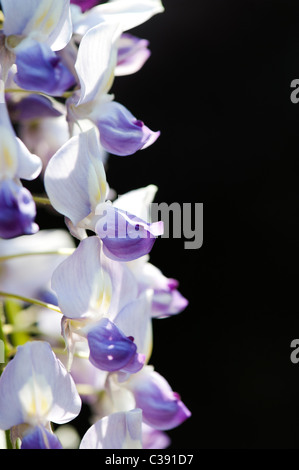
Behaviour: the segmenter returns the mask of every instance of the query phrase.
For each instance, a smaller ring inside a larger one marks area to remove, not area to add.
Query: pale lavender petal
[[[59,305],[64,315],[68,318],[77,319],[103,315],[107,313],[109,309],[111,300],[112,288],[111,278],[108,273],[102,265],[101,241],[96,237],[90,237],[82,240],[75,252],[62,263],[58,267],[53,273],[51,285],[57,296]]]
[[[100,141],[104,148],[109,152],[116,155],[124,156],[133,154],[139,150],[143,149],[154,143],[160,135],[159,131],[155,132],[150,130],[143,122],[135,118],[129,110],[119,103],[114,101],[110,101],[100,105],[99,111],[95,110],[91,116],[98,127],[100,132]]]
[[[5,18],[4,25],[4,33],[6,36],[17,35],[29,36],[47,44],[54,50],[59,50],[66,46],[71,38],[72,32],[72,26],[70,12],[70,5],[69,0],[52,0],[48,1],[40,0],[13,0],[3,0],[1,2]]]
[[[184,421],[191,416],[191,413],[181,400],[178,394],[172,391],[171,387],[166,380],[149,366],[142,369],[138,374],[131,376],[128,386],[134,395],[137,407],[142,409],[143,415],[143,421],[154,428],[162,430],[166,430],[171,429],[179,425]]]
[[[152,184],[150,185],[129,191],[126,193],[118,196],[113,202],[113,206],[117,208],[128,212],[140,218],[146,222],[151,222],[150,212],[151,204],[155,197],[158,187]]]
[[[30,153],[26,147],[20,139],[16,137],[16,135],[11,123],[6,105],[4,102],[0,104],[0,154],[6,157],[0,159],[0,179],[12,179],[16,177],[28,180],[35,179],[41,171],[42,167],[42,163],[39,157]]]
[[[61,147],[50,160],[45,172],[45,188],[53,206],[56,210],[70,219],[75,226],[93,211],[99,203],[105,201],[107,190],[106,176],[102,160],[103,153],[95,129],[92,129],[72,138]]]
[[[167,448],[171,444],[171,440],[169,436],[165,433],[149,426],[144,423],[142,423],[142,440],[143,448],[146,449],[163,449]]]
[[[143,367],[144,357],[141,357],[137,352],[137,347],[131,338],[124,335],[124,333],[112,322],[107,318],[103,318],[99,323],[88,332],[87,337],[90,350],[90,354],[89,359],[94,366],[102,370],[112,372],[120,370],[127,372],[137,372]]]
[[[115,318],[114,322],[122,331],[125,335],[133,337],[139,352],[147,355],[148,356],[152,347],[152,328],[151,315],[152,294],[150,290],[142,293],[139,297],[128,304],[123,308]]]
[[[80,95],[77,101],[76,106],[86,103],[90,103],[98,96],[108,92],[112,84],[117,57],[117,49],[115,44],[118,34],[118,25],[112,25],[108,23],[101,23],[88,31],[83,37],[80,43],[75,68],[80,81]]]
[[[62,449],[62,446],[58,438],[52,433],[43,427],[39,426],[35,426],[22,440],[21,449]]]
[[[17,424],[26,423],[33,425],[44,424],[49,421],[61,424],[72,420],[80,413],[81,401],[72,378],[54,354],[49,344],[42,341],[31,341],[18,347],[16,355],[5,368],[0,379],[0,429],[8,429]]]
[[[154,291],[152,307],[152,317],[162,318],[180,313],[187,307],[189,303],[187,299],[176,289],[171,289],[167,290],[156,290]]]
[[[122,32],[136,27],[150,19],[155,14],[163,12],[164,10],[161,0],[114,0],[95,7],[85,14],[81,20],[78,20],[74,26],[74,31],[79,34],[84,35],[87,30],[101,22],[107,22],[107,23],[120,25]]]
[[[149,41],[144,39],[140,39],[128,33],[124,33],[119,40],[118,44],[118,48],[117,65],[115,71],[115,76],[120,76],[132,74],[140,70],[151,54],[150,50],[148,49]]]
[[[80,445],[80,449],[141,449],[142,447],[141,439],[142,413],[140,409],[135,409],[127,412],[121,412],[113,413],[103,418],[90,427],[83,437]]]
[[[137,283],[132,274],[126,266],[111,260],[104,255],[102,251],[100,239],[95,236],[84,239],[74,253],[58,266],[52,277],[52,287],[57,295],[60,308],[66,317],[75,319],[84,318],[99,318],[109,313],[109,318],[112,320],[123,307],[137,296]]]

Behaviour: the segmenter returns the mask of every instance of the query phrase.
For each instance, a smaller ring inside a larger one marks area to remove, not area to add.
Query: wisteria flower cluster
[[[138,38],[127,32],[164,10],[161,0],[111,0],[105,3],[93,0],[2,0],[0,14],[0,304],[0,334],[3,356],[0,366],[0,441],[4,447],[27,449],[54,449],[69,447],[85,449],[165,448],[170,442],[166,431],[180,425],[192,414],[167,382],[149,363],[152,350],[152,319],[168,317],[184,310],[188,303],[178,290],[178,282],[167,277],[149,261],[149,254],[157,237],[163,233],[163,223],[151,221],[149,209],[158,188],[154,184],[119,195],[107,184],[106,161],[110,153],[120,157],[133,154],[153,144],[159,136],[136,117],[110,93],[115,77],[136,73],[150,57],[148,40]],[[37,204],[48,204],[65,219],[66,229],[40,230],[35,220]],[[79,441],[73,426],[64,424],[76,419],[82,408],[82,402],[90,409],[90,426]],[[37,178],[43,183],[45,195],[32,195],[29,182]]]

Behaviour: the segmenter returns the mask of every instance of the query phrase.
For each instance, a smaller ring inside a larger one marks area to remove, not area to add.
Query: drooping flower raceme
[[[158,188],[151,184],[120,194],[108,184],[107,160],[110,153],[120,156],[130,155],[153,144],[159,136],[115,99],[111,91],[114,80],[138,72],[151,55],[149,42],[134,35],[129,31],[165,10],[160,0],[2,0],[0,14],[0,340],[0,431],[9,445],[23,449],[62,449],[64,423],[76,426],[74,421],[81,409],[81,399],[89,408],[91,419],[75,446],[81,449],[112,449],[165,448],[171,443],[166,431],[183,423],[192,413],[168,382],[150,363],[153,347],[153,318],[162,318],[181,313],[189,303],[178,290],[178,281],[167,277],[150,262],[150,253],[158,237],[163,234],[163,222],[152,221],[150,208]],[[62,215],[65,221],[65,230],[53,228]],[[47,226],[39,232],[40,219]],[[59,426],[53,433],[52,422]],[[37,207],[44,218],[38,218]]]

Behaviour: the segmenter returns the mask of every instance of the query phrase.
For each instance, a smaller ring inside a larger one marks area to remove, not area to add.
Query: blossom
[[[103,423],[107,422],[107,417],[118,412],[116,412],[109,394],[109,383],[111,379],[108,372],[103,371],[95,367],[88,361],[84,358],[74,357],[71,374],[77,384],[78,382],[83,389],[80,395],[83,401],[89,405],[92,413],[92,422],[96,423],[105,418]],[[165,432],[152,427],[142,421],[142,425],[141,429],[142,435],[142,448],[147,449],[162,449],[168,447],[171,441],[169,437]],[[117,392],[113,395],[113,402],[117,403],[120,410],[122,406],[123,411],[117,411],[120,413],[131,413],[130,404],[134,407],[134,403],[125,404],[131,395],[127,390],[127,396],[122,388],[122,393],[119,397]],[[84,395],[84,389],[86,385],[87,393],[90,388],[94,389],[94,394],[88,394]],[[93,434],[96,440],[96,434],[94,429]],[[118,398],[123,401],[121,406]],[[89,442],[91,448],[94,444]],[[109,432],[105,435],[109,438]],[[102,438],[100,442],[103,446]]]
[[[29,0],[25,2],[21,0],[14,1],[4,0],[2,4],[4,15],[3,33],[5,37],[5,47],[15,55],[15,61],[18,71],[15,77],[16,83],[23,88],[30,90],[36,90],[51,94],[59,95],[75,83],[74,78],[58,57],[56,51],[64,48],[70,40],[72,35],[72,27],[69,0]],[[16,9],[18,14],[16,19]]]
[[[155,371],[153,366],[149,365],[145,365],[140,371],[125,378],[119,373],[109,374],[106,389],[111,405],[111,411],[119,411],[120,406],[123,410],[136,407],[142,409],[142,418],[144,423],[158,430],[167,430],[175,428],[191,416],[191,412],[182,401],[179,395],[173,391],[165,378]]]
[[[71,421],[79,414],[81,407],[81,401],[74,384],[73,380],[62,364],[56,357],[48,343],[39,341],[32,341],[18,347],[15,357],[9,362],[0,378],[0,429],[6,430],[24,424],[28,426],[20,426],[17,430],[28,444],[31,439],[35,445],[41,441],[47,446],[48,428],[50,422],[61,424]]]
[[[34,222],[36,214],[36,209],[30,192],[22,186],[20,179],[24,179],[31,180],[36,178],[41,170],[41,160],[35,155],[30,153],[21,140],[16,136],[10,120],[4,98],[3,82],[1,82],[2,90],[0,100],[0,191],[0,237],[5,238],[11,238],[25,234],[31,234],[37,232],[38,226]]]
[[[86,237],[86,230],[92,230],[101,238],[105,255],[112,259],[128,261],[142,256],[150,251],[155,241],[156,237],[162,233],[164,226],[160,223],[148,223],[135,215],[115,207],[106,198],[109,191],[102,159],[103,152],[100,147],[95,129],[91,129],[72,138],[51,158],[45,173],[45,188],[53,206],[70,220],[68,225],[74,235],[81,239]]]
[[[68,118],[69,122],[75,122],[86,117],[96,124],[100,132],[100,142],[108,152],[121,156],[133,154],[138,150],[145,148],[154,143],[160,133],[151,131],[143,122],[135,118],[129,110],[119,103],[113,100],[114,96],[108,94],[113,82],[115,68],[117,64],[117,53],[118,49],[117,42],[122,32],[119,24],[103,22],[87,31],[81,40],[75,67],[80,83],[80,90],[73,93],[72,97],[67,100]],[[101,61],[96,59],[101,55]]]
[[[90,351],[90,359],[92,363],[101,369],[110,371],[121,370],[130,373],[141,369],[146,357],[137,350],[136,338],[139,328],[143,335],[147,334],[148,317],[146,311],[141,315],[139,303],[136,301],[137,291],[136,281],[126,266],[113,261],[106,257],[101,249],[101,245],[98,237],[90,237],[83,240],[73,254],[57,267],[52,276],[52,287],[58,297],[58,304],[63,314],[62,327],[70,354],[70,364],[76,340],[74,333],[87,338]]]
[[[161,271],[161,270],[149,262],[149,255],[145,255],[135,260],[127,262],[127,265],[133,273],[138,283],[139,292],[149,289],[153,290],[151,313],[152,317],[159,318],[165,317],[182,312],[188,306],[188,301],[178,290],[179,282],[172,278],[167,278]],[[147,222],[151,222],[151,205],[158,189],[156,185],[149,185],[145,187],[132,190],[118,197],[113,203],[114,208],[126,210],[134,214]]]

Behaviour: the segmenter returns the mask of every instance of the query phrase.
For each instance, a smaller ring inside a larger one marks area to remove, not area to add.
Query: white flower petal
[[[152,329],[151,314],[152,290],[147,290],[137,299],[125,306],[117,316],[114,321],[120,330],[127,336],[132,336],[137,347],[138,353],[145,354],[148,360],[152,350]]]
[[[108,92],[112,84],[114,77],[114,71],[117,60],[117,52],[116,41],[120,34],[119,28],[117,24],[101,23],[88,31],[82,39],[79,47],[77,59],[75,66],[80,81],[81,89],[81,94],[76,106],[93,101],[98,96]]]
[[[103,153],[100,146],[96,132],[93,128],[88,131],[75,136],[62,146],[51,159],[45,172],[45,188],[53,206],[56,210],[67,217],[76,225],[93,211],[98,204],[105,201],[107,190],[107,185],[104,167],[101,158]]]
[[[60,308],[65,316],[72,319],[87,318],[98,319],[109,313],[109,318],[112,320],[123,307],[137,296],[137,284],[132,274],[126,266],[117,262],[111,260],[103,254],[101,242],[98,237],[88,237],[80,242],[79,246],[73,254],[62,263],[61,263],[52,276],[52,288],[56,292]]]
[[[84,35],[90,28],[102,22],[106,22],[112,24],[120,24],[122,32],[138,26],[148,20],[157,13],[162,13],[164,10],[161,0],[113,0],[103,4],[102,4],[93,8],[80,17],[78,16],[74,26],[74,31],[78,34]]]
[[[141,439],[142,411],[139,409],[135,409],[128,412],[117,412],[103,418],[95,423],[85,434],[81,442],[80,449],[142,449],[142,444]]]
[[[70,4],[69,0],[26,0],[26,2],[23,0],[3,0],[2,5],[5,18],[4,27],[4,34],[9,37],[14,35],[29,37],[39,42],[43,42],[47,44],[54,50],[59,50],[66,46],[70,39],[72,34],[72,26],[70,12]]]
[[[135,189],[137,190],[132,190],[120,196],[113,202],[113,206],[119,209],[121,209],[135,215],[135,216],[140,218],[149,224],[151,222],[150,217],[150,205],[153,201],[158,188],[158,187],[152,184],[146,187]]]
[[[68,422],[73,419],[80,413],[81,401],[72,378],[67,372],[61,362],[57,359],[48,343],[41,341],[33,341],[19,347],[13,360],[9,362],[0,378],[0,429],[8,429],[23,422],[32,425],[45,424],[49,421],[60,423]]]

